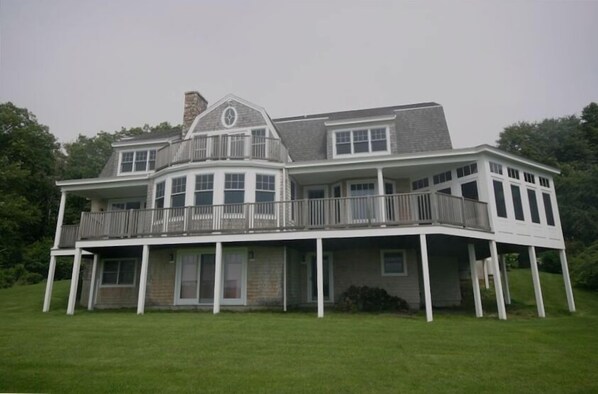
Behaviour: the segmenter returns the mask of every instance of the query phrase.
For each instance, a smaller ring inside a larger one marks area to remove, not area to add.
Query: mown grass
[[[78,310],[75,316],[65,316],[68,282],[56,282],[51,313],[41,313],[44,284],[0,290],[0,392],[319,392],[598,392],[598,295],[576,290],[577,313],[570,315],[567,311],[561,275],[542,274],[542,279],[547,315],[546,319],[536,319],[532,283],[528,270],[514,270],[510,276],[514,305],[508,309],[509,321],[497,321],[490,297],[484,306],[490,314],[481,319],[474,318],[472,311],[436,311],[434,323],[427,324],[422,314],[411,316],[327,313],[325,319],[317,319],[313,313],[223,313],[217,316],[195,312],[151,312],[139,317],[133,311],[93,312]]]

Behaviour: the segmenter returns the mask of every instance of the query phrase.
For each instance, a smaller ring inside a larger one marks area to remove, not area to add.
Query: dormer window
[[[334,133],[335,145],[335,155],[363,154],[372,153],[388,153],[388,129],[385,127],[378,127],[374,128],[363,128],[352,130],[337,131]]]
[[[233,127],[237,120],[237,112],[235,108],[233,107],[228,107],[223,111],[222,118],[222,123],[224,127],[229,128]]]
[[[120,174],[126,173],[143,172],[152,171],[155,169],[156,151],[155,149],[148,150],[126,151],[121,153],[120,168]]]

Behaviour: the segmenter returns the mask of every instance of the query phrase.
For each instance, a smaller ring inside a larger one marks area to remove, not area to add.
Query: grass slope
[[[580,291],[575,294],[579,312],[571,316],[567,311],[561,275],[541,274],[548,318],[536,319],[531,277],[528,270],[514,270],[510,276],[514,305],[508,309],[509,321],[499,321],[491,315],[477,320],[471,311],[436,311],[434,323],[427,324],[422,314],[409,316],[328,313],[325,319],[317,319],[313,313],[223,313],[217,316],[208,313],[186,312],[152,312],[138,317],[133,311],[93,312],[78,310],[74,317],[65,316],[69,282],[57,282],[54,287],[53,310],[45,314],[41,312],[44,284],[0,290],[0,392],[189,392],[193,391],[232,392],[532,392],[598,392],[598,295]],[[484,305],[490,312],[492,306],[489,300]]]

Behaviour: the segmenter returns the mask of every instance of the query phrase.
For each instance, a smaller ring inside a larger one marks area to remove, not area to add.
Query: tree
[[[53,232],[57,192],[54,185],[56,173],[56,160],[59,150],[55,137],[49,132],[47,127],[38,123],[34,115],[26,109],[17,107],[10,102],[0,105],[0,267],[12,267],[21,260],[23,247]]]

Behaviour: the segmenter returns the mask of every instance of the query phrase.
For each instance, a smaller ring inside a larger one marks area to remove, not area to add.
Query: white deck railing
[[[439,193],[410,193],[392,195],[302,200],[277,202],[198,206],[175,208],[149,209],[82,213],[78,239],[95,239],[145,237],[169,235],[191,235],[205,233],[244,232],[325,229],[433,224],[455,226],[484,231],[490,231],[487,203]]]
[[[192,139],[180,141],[164,147],[158,150],[156,157],[156,171],[175,164],[191,162],[211,160],[262,160],[278,162],[287,162],[288,153],[286,149],[279,139],[263,137],[242,135],[222,135],[218,136],[199,136]]]

